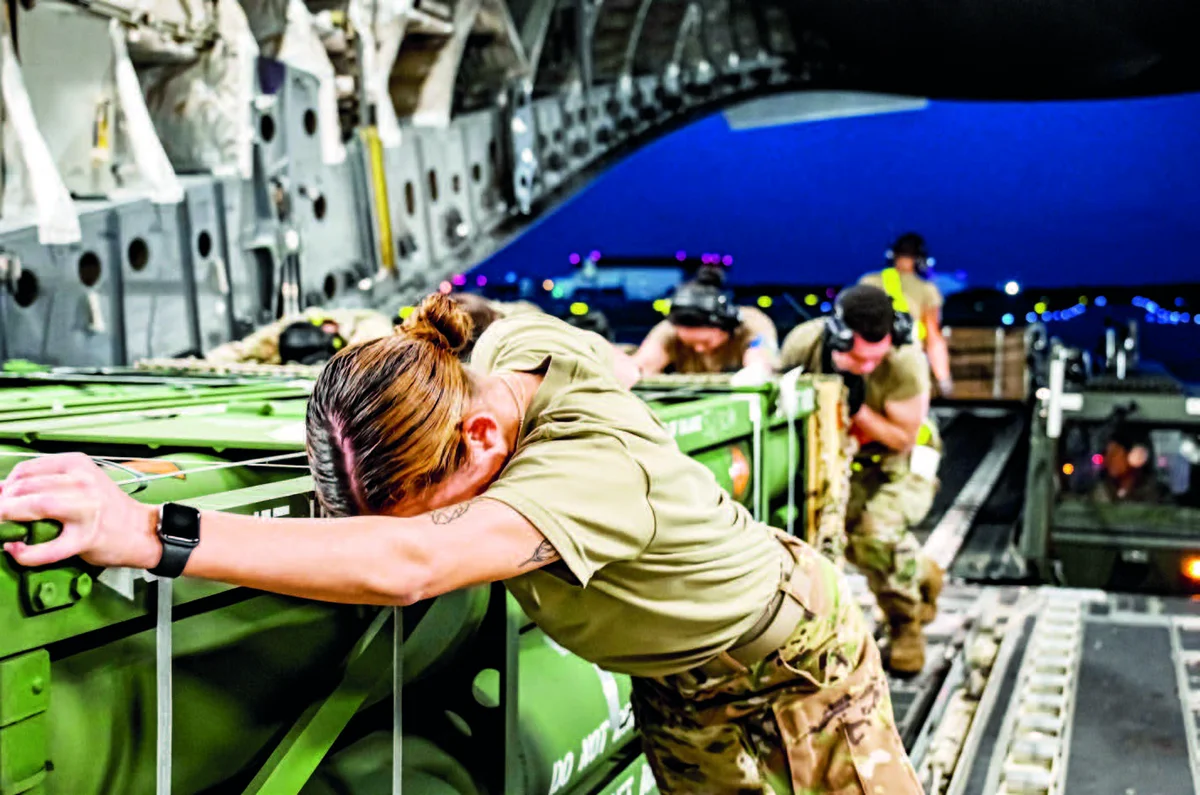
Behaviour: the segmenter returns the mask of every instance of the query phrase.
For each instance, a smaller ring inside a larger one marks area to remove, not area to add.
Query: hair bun
[[[455,354],[463,350],[470,338],[473,322],[470,316],[461,305],[449,297],[440,293],[436,293],[426,297],[420,305],[406,321],[402,327],[403,331],[411,337],[422,340]]]
[[[720,267],[706,266],[702,266],[698,271],[695,278],[697,284],[720,288],[725,284],[725,272]]]

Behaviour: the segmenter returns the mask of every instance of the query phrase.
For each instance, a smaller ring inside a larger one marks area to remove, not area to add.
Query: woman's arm
[[[501,503],[479,498],[411,518],[369,516],[334,519],[269,519],[209,511],[201,514],[201,540],[184,571],[186,575],[311,599],[359,604],[407,605],[465,587],[510,578],[541,567],[559,557],[554,549],[524,517]]]
[[[361,517],[334,519],[269,519],[217,512],[201,513],[201,540],[188,561],[186,575],[321,601],[372,604],[407,604],[471,585],[505,579],[536,569],[558,558],[557,552],[522,515],[500,503],[481,498],[411,518]],[[162,554],[155,532],[157,507],[136,503],[84,455],[69,454],[28,460],[16,466],[0,490],[0,520],[21,521],[60,520],[64,530],[58,538],[41,544],[8,543],[5,548],[21,566],[40,566],[76,555],[95,565],[153,568]]]

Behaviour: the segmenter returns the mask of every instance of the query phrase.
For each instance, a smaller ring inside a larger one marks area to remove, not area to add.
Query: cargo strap
[[[156,701],[157,723],[156,768],[156,795],[170,795],[172,768],[172,714],[173,710],[172,689],[172,660],[173,654],[172,631],[172,617],[173,581],[170,577],[157,578],[156,643]]]
[[[403,656],[403,639],[402,608],[395,606],[393,610],[394,638],[393,643],[393,752],[392,785],[391,789],[392,795],[402,795],[402,741],[403,735],[402,720]]]
[[[912,314],[907,299],[902,290],[902,285],[899,272],[894,267],[885,269],[880,273],[884,291],[893,299],[894,310]],[[926,336],[926,330],[922,318],[914,316],[916,336],[918,340],[924,340]]]
[[[621,724],[621,708],[619,688],[615,676],[610,672],[604,670],[593,664],[603,692],[608,710],[611,735],[614,739],[620,736]]]
[[[732,647],[696,669],[711,677],[723,676],[732,673],[746,673],[754,665],[781,647],[793,633],[799,623],[809,612],[802,602],[801,595],[806,592],[808,584],[805,568],[800,565],[796,546],[800,541],[772,528],[773,532],[786,550],[778,590],[756,623],[736,641]]]

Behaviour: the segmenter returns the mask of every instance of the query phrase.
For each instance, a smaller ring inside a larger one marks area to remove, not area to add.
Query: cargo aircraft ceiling
[[[722,111],[736,128],[921,108],[929,98],[1028,100],[1142,96],[1200,90],[1200,6],[1188,0],[1060,0],[1048,3],[833,0],[734,2],[727,0],[286,0],[23,0],[11,3],[3,28],[5,139],[0,281],[17,308],[0,312],[0,354],[65,364],[114,364],[186,350],[203,352],[281,315],[310,306],[398,308],[483,260],[609,166],[651,140],[704,115]]]

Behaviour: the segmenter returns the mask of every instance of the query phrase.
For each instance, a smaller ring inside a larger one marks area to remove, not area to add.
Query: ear
[[[1146,465],[1149,459],[1149,451],[1144,445],[1135,445],[1129,452],[1127,458],[1129,465],[1135,468],[1140,468]]]
[[[501,436],[498,421],[495,415],[487,410],[468,414],[463,421],[464,435],[473,457],[484,456],[490,452],[503,448],[505,443]]]

